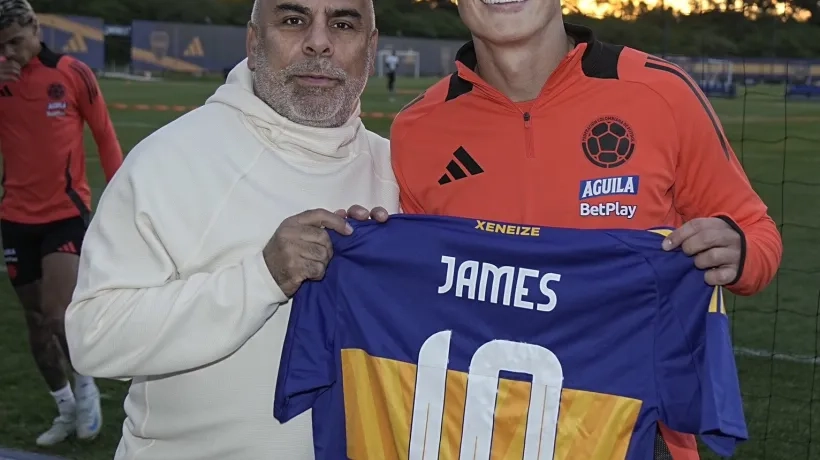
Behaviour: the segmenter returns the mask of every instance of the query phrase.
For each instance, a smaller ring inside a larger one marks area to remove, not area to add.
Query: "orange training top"
[[[18,82],[0,82],[0,150],[3,160],[3,182],[4,194],[0,208],[0,219],[27,224],[45,223],[78,216],[90,218],[91,193],[86,174],[84,140],[84,120],[88,122],[98,147],[100,159],[107,180],[111,179],[124,159],[103,98],[93,72],[83,63],[71,57],[54,53],[43,45],[43,49],[23,70]]]
[[[555,227],[644,229],[659,226],[677,226],[696,217],[720,217],[743,235],[741,270],[729,290],[742,295],[754,294],[769,284],[779,265],[783,250],[780,235],[763,202],[752,188],[727,139],[714,110],[695,82],[678,66],[636,50],[599,42],[587,28],[566,24],[566,31],[578,43],[552,74],[536,100],[517,105],[475,74],[476,54],[471,42],[457,52],[457,72],[434,85],[410,104],[397,117],[390,132],[393,166],[399,185],[403,212],[448,215]]]

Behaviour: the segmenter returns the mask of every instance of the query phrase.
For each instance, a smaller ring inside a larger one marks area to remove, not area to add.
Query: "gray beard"
[[[299,86],[292,80],[293,70],[299,65],[292,65],[280,71],[272,71],[264,46],[261,43],[253,49],[253,56],[256,62],[256,68],[253,74],[253,85],[255,94],[280,115],[296,123],[313,127],[328,128],[339,127],[347,122],[356,108],[367,82],[367,74],[357,78],[345,75],[338,86],[327,88],[314,87],[310,88]],[[374,57],[369,46],[366,57],[366,70],[372,66]],[[342,72],[336,68],[332,70],[342,77]]]

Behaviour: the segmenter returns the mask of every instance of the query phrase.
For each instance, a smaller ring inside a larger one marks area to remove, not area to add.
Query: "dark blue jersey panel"
[[[681,251],[661,251],[663,236],[649,231],[617,230],[610,231],[540,228],[453,218],[395,215],[386,224],[353,222],[354,233],[347,237],[332,233],[334,255],[323,281],[304,284],[295,297],[276,390],[275,417],[283,422],[312,407],[318,458],[345,458],[344,398],[340,365],[341,349],[359,349],[370,355],[415,364],[424,343],[437,332],[451,331],[447,368],[467,373],[477,350],[489,341],[498,340],[538,345],[552,353],[560,363],[564,388],[619,396],[643,401],[627,458],[640,459],[652,450],[656,420],[662,420],[677,430],[708,435],[708,444],[721,454],[730,454],[737,439],[747,438],[726,317],[720,304],[720,292],[704,284],[703,275]],[[531,373],[502,371],[503,378],[530,381]]]

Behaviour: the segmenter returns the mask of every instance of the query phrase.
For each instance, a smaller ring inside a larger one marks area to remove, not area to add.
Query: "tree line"
[[[581,15],[573,0],[567,0],[563,3],[567,21],[591,27],[601,39],[641,49],[654,54],[673,54],[693,56],[715,56],[820,58],[820,3],[816,0],[789,0],[785,9],[773,0],[746,0],[728,5],[724,1],[704,9],[700,0],[692,0],[701,8],[690,15],[679,15],[670,10],[650,9],[646,3],[629,0],[608,0],[615,3],[611,16],[598,19]],[[109,24],[127,25],[135,19],[176,22],[240,25],[247,24],[253,0],[38,0],[33,3],[38,12],[45,13],[83,15],[101,17]],[[457,39],[469,39],[469,33],[461,22],[455,5],[448,0],[430,0],[423,2],[408,0],[376,0],[377,25],[383,35]],[[718,11],[722,4],[725,11]]]

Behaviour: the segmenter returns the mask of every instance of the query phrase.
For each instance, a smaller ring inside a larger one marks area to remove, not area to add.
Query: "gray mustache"
[[[307,74],[323,76],[323,77],[341,80],[345,80],[347,76],[346,72],[332,65],[329,61],[324,60],[318,61],[305,61],[288,66],[286,70],[286,74],[288,78],[292,78],[298,75],[303,75]]]

